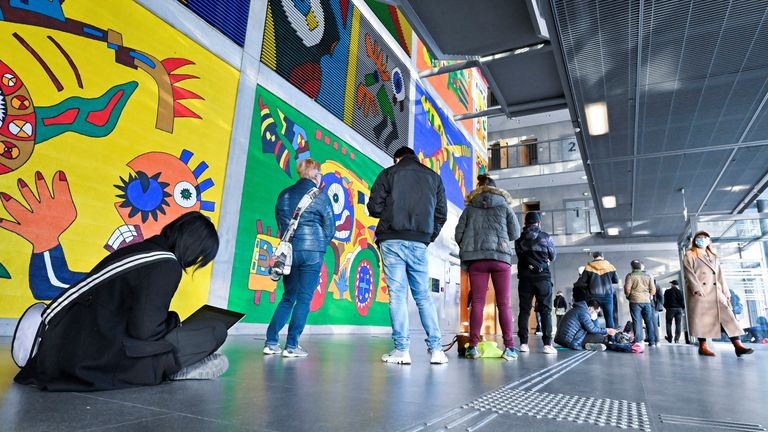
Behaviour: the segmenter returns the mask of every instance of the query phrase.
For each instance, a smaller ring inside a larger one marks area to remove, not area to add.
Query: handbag
[[[273,281],[279,281],[282,276],[290,274],[292,265],[292,241],[301,216],[304,211],[321,192],[319,188],[313,186],[302,198],[295,209],[291,220],[276,249],[270,262],[269,275]]]

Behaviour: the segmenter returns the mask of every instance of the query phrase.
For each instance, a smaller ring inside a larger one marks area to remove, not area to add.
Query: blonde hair
[[[312,179],[316,173],[320,173],[321,168],[321,164],[309,158],[298,161],[296,169],[298,174],[301,178],[308,179]]]

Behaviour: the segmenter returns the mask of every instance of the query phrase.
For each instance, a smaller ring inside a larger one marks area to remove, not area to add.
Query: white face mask
[[[591,320],[597,320],[598,316],[598,313],[596,312],[592,312],[590,315]]]
[[[705,248],[710,245],[710,239],[707,237],[702,237],[697,237],[695,240],[695,245],[699,248]]]

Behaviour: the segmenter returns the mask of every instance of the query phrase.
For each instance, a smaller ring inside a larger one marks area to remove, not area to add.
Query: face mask
[[[710,243],[710,239],[705,237],[697,237],[695,240],[695,245],[699,248],[706,248]]]
[[[590,315],[591,320],[597,320],[598,316],[598,313],[596,312],[592,312]]]

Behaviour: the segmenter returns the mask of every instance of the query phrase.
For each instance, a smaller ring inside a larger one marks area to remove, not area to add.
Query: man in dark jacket
[[[595,300],[590,300],[586,302],[580,301],[574,303],[573,308],[568,311],[563,318],[555,336],[555,341],[558,345],[576,350],[588,349],[601,351],[605,349],[603,342],[606,334],[610,336],[615,335],[616,330],[612,328],[602,328],[595,325],[595,321],[600,310],[600,303]]]
[[[681,323],[685,306],[683,294],[679,288],[677,279],[670,282],[670,287],[664,293],[664,307],[666,310],[666,336],[665,338],[669,343],[673,343],[672,330],[672,321],[674,320],[675,324],[674,343],[679,343],[679,340],[681,332]]]
[[[556,252],[554,244],[549,234],[541,230],[540,225],[541,221],[539,212],[528,212],[525,216],[525,226],[521,235],[515,242],[515,249],[518,261],[519,297],[518,335],[521,343],[520,352],[529,352],[528,339],[528,323],[532,306],[533,297],[536,299],[536,312],[541,313],[542,340],[544,344],[543,352],[549,354],[557,354],[552,344],[552,324],[551,319],[552,297],[552,287],[550,265],[556,258]]]
[[[390,300],[390,311],[394,349],[382,356],[382,361],[389,363],[410,364],[409,346],[410,342],[407,303],[407,288],[410,284],[411,293],[417,305],[422,324],[427,334],[427,341],[431,364],[447,363],[447,358],[442,350],[441,334],[436,311],[428,285],[428,269],[427,246],[437,238],[447,218],[447,208],[444,186],[439,175],[422,164],[412,149],[403,146],[394,153],[394,165],[382,171],[375,180],[367,207],[370,215],[380,219],[376,231],[376,240],[382,255]]]
[[[614,284],[619,284],[619,279],[615,268],[611,263],[604,259],[602,252],[596,251],[592,253],[593,260],[586,265],[576,285],[585,289],[590,299],[595,299],[601,304],[607,327],[611,328],[615,328],[614,299]]]

